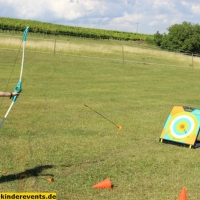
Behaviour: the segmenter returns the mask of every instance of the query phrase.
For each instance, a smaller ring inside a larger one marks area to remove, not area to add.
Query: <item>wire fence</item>
[[[165,66],[176,66],[183,67],[200,68],[200,54],[196,53],[192,53],[184,52],[180,53],[174,52],[163,51],[159,49],[152,48],[148,48],[146,44],[136,44],[134,43],[130,45],[126,43],[118,45],[117,44],[113,45],[108,43],[102,42],[93,42],[89,43],[83,39],[83,43],[78,40],[72,41],[71,39],[67,39],[63,40],[56,38],[32,37],[30,36],[27,41],[26,47],[26,51],[45,53],[48,53],[55,57],[59,54],[71,56],[78,56],[96,59],[100,59],[115,60],[124,63],[129,62],[143,64]],[[12,35],[0,34],[0,50],[17,50],[21,44],[21,36],[16,35]]]

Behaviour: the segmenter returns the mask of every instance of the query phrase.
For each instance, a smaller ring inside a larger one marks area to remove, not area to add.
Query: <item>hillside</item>
[[[26,26],[30,26],[30,32],[35,33],[52,35],[73,36],[80,37],[98,39],[105,40],[124,40],[139,41],[137,40],[144,41],[150,43],[152,43],[154,37],[153,35],[149,35],[136,33],[127,32],[108,30],[89,28],[78,27],[72,26],[68,26],[56,24],[41,22],[40,21],[28,20],[9,18],[0,17],[0,31],[18,31],[22,32]]]

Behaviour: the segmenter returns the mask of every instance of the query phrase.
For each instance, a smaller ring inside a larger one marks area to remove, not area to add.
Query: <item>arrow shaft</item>
[[[113,122],[98,112],[94,110],[85,104],[85,106],[92,110],[93,111],[107,120],[113,124],[117,126],[119,126]]]

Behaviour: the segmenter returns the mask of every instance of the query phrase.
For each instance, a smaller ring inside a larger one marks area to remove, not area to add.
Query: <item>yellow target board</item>
[[[174,106],[169,115],[167,119],[160,137],[160,141],[163,142],[170,142],[183,144],[188,145],[189,145],[190,149],[191,147],[195,147],[195,148],[200,146],[200,141],[199,143],[197,139],[200,129],[200,110],[186,106]]]

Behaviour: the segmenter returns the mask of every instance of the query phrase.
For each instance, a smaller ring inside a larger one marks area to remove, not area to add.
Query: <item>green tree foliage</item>
[[[37,21],[27,20],[8,18],[6,18],[0,17],[0,30],[5,31],[23,31],[26,26],[30,26],[29,32],[43,34],[53,35],[57,35],[66,36],[64,35],[80,37],[97,39],[101,39],[101,40],[105,39],[110,40],[108,39],[121,40],[125,40],[138,41],[136,40],[151,42],[149,41],[153,41],[153,35],[140,34],[138,33],[125,32],[106,30],[97,29],[89,28],[77,27],[67,26],[55,24],[41,22]]]
[[[188,22],[184,22],[181,24],[175,24],[168,28],[168,34],[164,33],[163,35],[158,32],[155,34],[154,35],[154,43],[164,49],[171,50],[169,51],[188,52],[200,52],[200,26],[197,24],[193,25],[192,23]]]
[[[161,42],[162,42],[163,35],[159,33],[159,31],[156,32],[158,33],[154,34],[154,42],[157,46],[161,46]]]

